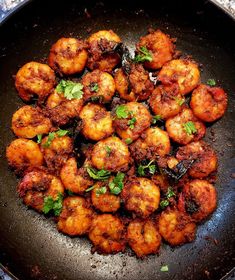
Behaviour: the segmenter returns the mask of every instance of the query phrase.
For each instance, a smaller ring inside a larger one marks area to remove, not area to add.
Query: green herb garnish
[[[152,124],[156,124],[158,121],[162,120],[162,117],[159,115],[155,115],[157,116],[153,116],[152,120]]]
[[[56,135],[59,137],[62,137],[69,133],[69,132],[70,131],[66,130],[59,129],[59,130],[55,132],[51,132],[48,134],[47,141],[43,144],[41,145],[45,148],[51,147],[50,146]]]
[[[105,146],[105,149],[108,157],[110,157],[111,151],[112,151],[110,147],[109,146]]]
[[[105,180],[109,178],[111,174],[111,172],[103,169],[101,170],[96,170],[96,169],[91,167],[87,167],[87,172],[91,178],[95,179],[96,180]]]
[[[168,187],[168,189],[166,195],[167,200],[168,199],[176,195],[175,194],[175,193],[171,187]]]
[[[121,119],[125,118],[124,119],[128,117],[128,113],[129,114],[125,105],[119,105],[116,109],[116,115],[118,119]]]
[[[96,190],[96,195],[105,194],[107,190],[106,186],[102,186],[104,187],[100,187],[100,188]]]
[[[169,205],[169,201],[167,200],[162,200],[160,203],[160,207],[163,209]]]
[[[63,80],[62,79],[58,85],[57,84],[56,91],[59,93],[63,93],[65,98],[69,99],[67,100],[76,99],[81,99],[83,95],[83,90],[82,92],[83,86],[81,83],[77,83],[67,80],[68,81]]]
[[[169,270],[168,265],[163,265],[160,270],[162,272],[168,272]]]
[[[134,129],[134,126],[136,122],[136,118],[134,117],[128,121],[128,126],[129,124],[130,129]]]
[[[147,61],[150,62],[153,60],[152,55],[148,49],[144,46],[143,46],[139,48],[139,54],[136,55],[134,59],[134,62],[138,63]]]
[[[126,138],[125,141],[127,145],[128,143],[128,145],[132,143],[132,139],[130,138]]]
[[[179,106],[182,106],[184,104],[185,100],[182,98],[174,97],[174,99]]]
[[[208,85],[211,86],[215,86],[216,85],[216,81],[213,79],[208,79],[207,82]]]
[[[44,203],[43,208],[42,210],[45,215],[51,211],[53,211],[55,216],[59,216],[62,210],[63,195],[62,193],[58,193],[58,195],[56,199],[53,199],[52,196],[48,196],[44,197]]]
[[[90,90],[93,92],[98,92],[99,88],[98,84],[96,83],[91,83],[90,86]]]
[[[59,129],[56,133],[58,137],[62,137],[68,134],[69,132],[70,131],[66,130]]]
[[[191,135],[197,132],[197,130],[195,126],[194,122],[190,121],[188,123],[187,121],[184,125],[183,123],[183,126],[185,130],[188,135]]]
[[[94,189],[95,186],[93,186],[89,187],[89,188],[84,191],[87,192],[88,192]]]
[[[124,186],[123,182],[125,175],[124,173],[120,172],[118,172],[116,176],[112,181],[112,182],[109,183],[110,193],[117,195],[120,194]]]
[[[165,195],[166,199],[161,201],[160,203],[160,207],[163,209],[169,205],[170,204],[169,199],[174,196],[176,196],[176,195],[172,188],[170,187],[168,187],[168,189]]]
[[[139,165],[137,169],[138,174],[141,176],[145,176],[145,169],[148,169],[150,174],[154,175],[153,174],[155,173],[156,169],[156,165],[151,163],[155,162],[153,161],[155,160],[151,160],[147,165]]]
[[[37,137],[37,143],[40,144],[42,140],[42,134],[38,134]]]

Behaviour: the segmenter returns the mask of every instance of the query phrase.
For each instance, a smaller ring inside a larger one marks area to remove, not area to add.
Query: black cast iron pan
[[[0,154],[0,261],[21,279],[56,279],[61,280],[118,279],[129,280],[172,279],[176,280],[189,279],[220,279],[235,265],[235,207],[234,184],[235,162],[234,152],[235,108],[235,60],[234,21],[209,3],[202,1],[142,1],[78,1],[74,0],[60,1],[45,1],[41,0],[32,2],[6,22],[0,28]],[[16,193],[17,178],[8,168],[5,157],[5,148],[14,137],[10,129],[11,115],[22,103],[16,93],[12,76],[22,64],[32,60],[45,61],[52,43],[62,36],[80,36],[85,39],[92,32],[102,29],[112,29],[120,35],[132,52],[134,44],[141,35],[145,34],[149,27],[159,28],[177,39],[177,47],[185,53],[192,55],[194,59],[202,64],[202,82],[214,77],[229,93],[229,107],[224,117],[207,130],[207,139],[217,151],[220,161],[217,184],[218,196],[218,208],[211,218],[198,227],[196,242],[173,249],[167,245],[163,245],[159,256],[152,256],[140,261],[128,251],[124,254],[104,256],[90,253],[91,246],[87,238],[71,238],[58,233],[53,221],[25,207],[19,199]],[[160,267],[167,263],[170,272],[160,272]]]

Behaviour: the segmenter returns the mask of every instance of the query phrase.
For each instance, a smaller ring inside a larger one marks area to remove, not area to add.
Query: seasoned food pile
[[[201,83],[199,66],[193,59],[182,55],[175,47],[176,40],[158,30],[150,30],[148,34],[140,38],[133,57],[118,35],[111,30],[103,30],[93,34],[86,40],[71,38],[61,38],[51,47],[48,59],[48,65],[32,61],[27,63],[20,68],[15,77],[15,85],[21,99],[27,103],[14,113],[12,119],[12,130],[17,138],[11,142],[6,151],[9,165],[21,179],[17,187],[17,192],[27,206],[54,219],[60,232],[72,236],[87,235],[98,253],[107,254],[123,252],[128,244],[138,257],[142,257],[159,252],[162,240],[173,246],[180,245],[194,240],[198,223],[208,218],[216,208],[217,202],[215,184],[218,161],[216,153],[212,147],[202,139],[206,133],[206,124],[218,120],[225,113],[227,105],[227,96],[223,89],[215,86],[215,80],[211,79],[205,84]]]

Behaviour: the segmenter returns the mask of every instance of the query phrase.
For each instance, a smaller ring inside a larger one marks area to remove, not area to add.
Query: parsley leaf
[[[93,186],[89,187],[89,188],[84,191],[87,192],[88,192],[94,189],[94,186]]]
[[[69,132],[70,131],[66,130],[59,129],[56,133],[58,137],[62,137],[68,134]]]
[[[111,151],[112,151],[110,147],[109,146],[105,146],[105,149],[107,153],[107,156],[110,157]]]
[[[139,48],[139,54],[136,55],[134,59],[134,62],[138,63],[140,62],[144,62],[146,61],[151,62],[153,60],[152,55],[148,49],[144,46],[143,46]]]
[[[189,135],[193,134],[197,132],[197,130],[194,123],[195,122],[189,121],[184,124],[183,125],[184,128],[187,134]]]
[[[120,194],[124,186],[123,181],[125,177],[125,174],[121,172],[118,172],[116,176],[112,181],[112,182],[109,183],[110,193],[117,195]]]
[[[48,148],[51,144],[55,137],[55,132],[50,132],[47,137],[47,141],[43,144],[41,145],[45,148]]]
[[[111,172],[103,169],[101,170],[96,170],[96,169],[91,167],[87,167],[87,172],[91,178],[95,179],[96,180],[105,180],[109,178],[111,174]]]
[[[167,200],[162,200],[160,203],[160,207],[163,209],[169,205],[169,201]]]
[[[136,118],[134,117],[128,121],[128,126],[129,124],[130,129],[134,129],[134,125],[136,122]]]
[[[107,190],[106,186],[102,186],[104,187],[100,187],[100,188],[96,190],[96,195],[105,194]]]
[[[128,143],[128,145],[132,143],[132,139],[130,138],[126,138],[125,141],[127,145]]]
[[[155,115],[157,116],[153,116],[152,120],[152,124],[156,124],[158,121],[162,120],[162,117],[159,115]]]
[[[61,80],[59,84],[57,85],[56,90],[59,93],[63,93],[65,98],[69,99],[67,100],[76,99],[81,99],[83,95],[83,90],[82,92],[83,86],[81,83],[77,83],[70,81]]]
[[[153,175],[156,171],[156,165],[151,163],[155,162],[153,161],[155,160],[151,160],[147,165],[139,165],[137,169],[138,174],[141,176],[145,176],[145,169],[149,169],[149,173]]]
[[[44,203],[43,208],[42,210],[45,215],[51,211],[53,211],[55,216],[59,216],[62,210],[63,195],[62,193],[58,193],[58,195],[56,199],[54,199],[50,196],[48,196],[44,197]]]
[[[207,82],[208,85],[211,86],[215,86],[216,85],[216,81],[213,79],[208,79]]]
[[[183,105],[185,101],[184,98],[182,98],[174,97],[174,99],[179,106],[182,106]]]
[[[168,272],[169,270],[168,265],[163,265],[160,270],[162,272]]]
[[[37,137],[37,143],[40,144],[42,140],[42,134],[38,134]]]
[[[116,114],[118,119],[126,118],[128,117],[128,113],[127,109],[125,105],[119,105],[116,109]]]
[[[99,87],[97,83],[91,83],[90,86],[89,86],[91,91],[94,92],[98,92],[99,88]]]
[[[170,187],[168,187],[168,189],[165,195],[166,199],[161,201],[160,203],[160,207],[163,209],[169,205],[170,204],[169,199],[174,196],[176,196],[176,195],[172,188]]]
[[[168,187],[168,189],[166,195],[167,199],[171,198],[171,197],[175,196],[175,193],[171,187]]]

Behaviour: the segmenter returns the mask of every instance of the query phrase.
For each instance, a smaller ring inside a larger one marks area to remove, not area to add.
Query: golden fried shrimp
[[[198,66],[196,63],[188,59],[175,59],[165,64],[160,71],[158,75],[158,80],[162,82],[163,84],[167,86],[171,85],[175,83],[179,86],[179,93],[183,95],[190,93],[199,83],[200,81],[200,74]]]
[[[84,75],[82,79],[82,83],[84,87],[83,89],[84,93],[84,99],[87,100],[91,98],[92,101],[97,99],[104,103],[110,102],[115,92],[115,83],[113,78],[109,73],[101,71],[97,69]]]
[[[204,124],[199,120],[194,115],[191,109],[187,108],[184,108],[179,114],[171,118],[167,119],[166,124],[166,129],[171,139],[176,142],[182,145],[185,145],[193,141],[196,141],[200,139],[204,136],[206,132],[206,128]]]
[[[167,132],[157,127],[153,127],[155,128],[149,128],[143,132],[139,138],[133,143],[129,146],[131,153],[132,157],[136,160],[135,161],[139,162],[146,159],[152,160],[159,156],[164,156],[169,153],[171,148],[170,144],[170,140],[168,135]]]
[[[116,114],[115,119],[113,123],[117,133],[123,140],[127,141],[127,139],[133,141],[137,139],[145,129],[146,129],[150,126],[152,118],[149,111],[148,110],[143,104],[136,102],[129,102],[124,105],[119,105],[121,106],[116,107]]]
[[[167,62],[171,60],[172,60],[175,49],[175,47],[173,43],[174,41],[166,34],[159,30],[155,30],[157,31],[151,31],[148,35],[141,37],[139,42],[137,45],[137,52],[142,48],[140,47],[145,47],[150,53],[152,58],[151,62],[147,61],[143,63],[146,68],[155,70],[160,68]]]
[[[161,118],[165,120],[176,115],[182,110],[182,106],[185,101],[185,98],[179,93],[177,85],[174,84],[170,86],[163,86],[161,85],[156,88],[155,89],[152,94],[149,100],[149,103],[151,108],[155,115],[157,115],[161,116]]]
[[[78,169],[76,160],[75,158],[71,158],[66,161],[66,162],[61,169],[60,173],[60,177],[65,188],[66,189],[74,193],[82,194],[87,188],[93,184],[93,181],[89,176],[86,170],[86,164]]]
[[[137,177],[132,179],[126,183],[122,192],[121,195],[124,201],[125,207],[128,211],[134,212],[136,214],[140,217],[146,218],[147,217],[151,214],[158,208],[160,199],[160,191],[158,186],[150,180],[146,178],[144,178]]]
[[[42,113],[41,109],[37,107],[36,108],[26,105],[17,110],[13,115],[12,120],[12,129],[15,135],[19,137],[28,138],[34,138],[36,135],[41,134],[48,134],[52,127],[52,125],[50,119],[44,116]]]
[[[106,111],[106,110],[103,106],[96,104],[86,104],[82,109],[79,115],[83,122],[82,129],[82,134],[88,139],[98,141],[109,136],[114,133],[114,129],[112,123],[112,118],[110,112]]]
[[[161,237],[154,222],[150,220],[145,220],[141,221],[141,220],[136,219],[132,221],[131,221],[127,229],[127,237],[128,243],[133,251],[135,252],[138,257],[143,257],[150,254],[156,254],[159,250],[161,243]]]
[[[66,99],[62,93],[58,93],[55,89],[54,92],[50,94],[46,102],[46,107],[49,109],[55,108],[56,107],[62,103],[64,101],[66,101]]]
[[[49,171],[56,174],[57,176],[60,171],[60,170],[65,163],[71,155],[73,151],[73,141],[70,137],[66,136],[59,137],[55,135],[54,139],[51,142],[49,146],[45,145],[48,141],[48,137],[43,138],[41,144],[41,150],[43,154],[45,161]]]
[[[174,246],[183,244],[188,242],[192,242],[195,239],[196,225],[191,218],[191,217],[177,210],[173,210],[169,208],[166,209],[166,210],[162,212],[159,218],[159,232],[165,241],[167,241],[170,245]]]
[[[136,97],[133,91],[131,91],[131,86],[129,78],[125,73],[123,69],[121,68],[120,68],[116,70],[114,76],[115,86],[117,91],[121,98],[128,101],[135,101],[136,99]]]
[[[61,74],[70,75],[81,72],[84,70],[88,57],[88,52],[87,52],[85,43],[81,40],[79,40],[75,38],[61,38],[51,47],[50,52],[48,59],[48,63],[50,67],[56,71]]]
[[[108,183],[110,182],[105,182],[98,181],[100,182],[95,183],[94,188],[92,191],[91,197],[92,203],[96,209],[100,210],[102,212],[116,212],[120,207],[120,196],[115,195],[110,193]],[[99,191],[101,187],[105,187],[107,192],[100,194]]]
[[[128,170],[130,158],[130,154],[127,145],[117,137],[108,137],[107,139],[101,140],[95,144],[92,153],[91,160],[94,167],[98,169],[103,169],[114,172],[123,171],[124,171]]]
[[[19,93],[19,96],[26,102],[31,100],[34,95],[38,96],[40,102],[44,101],[47,96],[51,93],[54,87],[55,83],[55,76],[54,72],[48,65],[34,62],[27,63],[19,69],[16,75],[15,82],[15,86]]]
[[[12,141],[8,147],[6,149],[6,155],[8,162],[9,165],[18,173],[25,170],[30,167],[38,167],[42,166],[43,162],[43,155],[40,150],[38,144],[31,140],[25,139],[17,139],[13,141]]]
[[[125,230],[124,226],[122,222],[119,218],[114,216],[110,214],[101,214],[103,215],[98,215],[93,219],[91,227],[89,233],[89,238],[93,244],[95,249],[98,253],[107,254],[114,254],[119,252],[123,252],[125,249]]]
[[[32,171],[26,174],[21,181],[18,186],[17,190],[24,203],[29,206],[40,212],[43,210],[44,202],[44,198],[51,196],[53,200],[57,199],[59,194],[64,194],[64,188],[60,180],[56,177],[49,174],[44,171],[36,170],[37,171]]]
[[[188,172],[191,177],[196,178],[204,178],[206,177],[213,172],[217,170],[218,160],[217,161],[217,156],[214,150],[208,144],[203,141],[196,141],[198,142],[193,142],[184,146],[179,148],[177,152],[176,157],[179,161],[186,160],[194,160],[194,161]]]
[[[93,34],[89,37],[87,41],[88,43],[88,49],[89,55],[87,65],[87,67],[91,70],[100,69],[98,70],[104,71],[111,72],[116,65],[118,65],[121,59],[119,54],[115,51],[116,46],[121,42],[121,40],[119,36],[111,30],[102,30]]]
[[[209,181],[196,179],[191,181],[190,181],[184,186],[183,190],[180,194],[178,204],[178,208],[182,211],[191,215],[192,218],[197,222],[199,222],[206,218],[213,213],[216,208],[217,202],[217,195],[216,190],[213,185],[208,182]]]
[[[91,225],[94,214],[89,204],[84,198],[76,196],[71,196],[73,197],[67,197],[63,202],[63,206],[62,211],[59,217],[59,221],[58,222],[57,227],[59,231],[71,236],[83,235],[87,233],[88,233],[89,230]]]
[[[203,121],[208,122],[212,122],[222,117],[224,114],[227,108],[227,101],[228,103],[227,95],[222,88],[216,87],[211,87],[201,84],[193,91],[191,99],[190,106],[192,108],[194,115]]]

